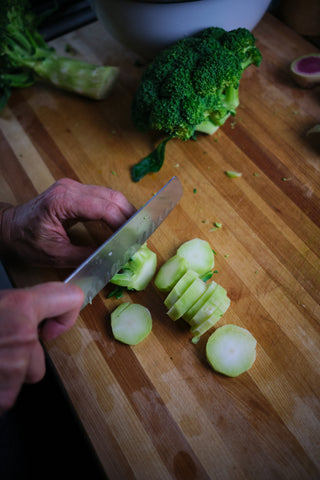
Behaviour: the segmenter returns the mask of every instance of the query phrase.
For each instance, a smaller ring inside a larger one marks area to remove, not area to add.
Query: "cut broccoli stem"
[[[195,238],[184,243],[178,248],[177,253],[180,256],[184,258],[188,269],[190,269],[198,273],[200,276],[205,274],[214,267],[214,254],[210,245],[207,241],[197,238]]]
[[[222,311],[223,315],[226,312],[230,305],[230,300],[227,296],[226,290],[221,286],[217,285],[213,292],[211,294],[207,299],[204,304],[199,307],[197,311],[192,317],[189,321],[190,326],[194,327],[199,325],[211,315],[218,307]]]
[[[158,172],[161,168],[163,164],[165,157],[165,150],[167,142],[174,136],[169,136],[158,144],[158,145],[150,154],[145,157],[131,168],[131,177],[134,182],[140,181],[143,177],[149,173],[153,173]]]
[[[214,326],[221,318],[223,315],[223,313],[218,307],[213,313],[204,320],[201,324],[191,327],[190,332],[192,333],[193,337],[191,341],[195,344],[199,341],[201,336]]]
[[[155,253],[148,248],[146,244],[143,244],[140,248],[122,268],[119,273],[115,274],[110,281],[113,284],[132,290],[140,291],[145,289],[155,274],[157,265],[157,257]]]
[[[206,347],[206,356],[208,361],[214,370],[230,377],[235,377],[247,371],[254,363],[256,356],[256,341],[249,331],[241,327],[234,325],[224,325],[216,330],[209,338]]]
[[[178,255],[174,255],[174,256],[170,258],[162,265],[157,274],[154,282],[156,287],[162,292],[169,292],[175,285],[185,272],[186,272],[187,268],[184,258]]]
[[[130,345],[136,345],[146,338],[150,333],[152,329],[152,320],[150,312],[147,308],[141,305],[127,302],[118,306],[111,314],[111,326],[114,337],[121,342]]]
[[[212,281],[206,286],[206,288],[204,292],[197,300],[192,306],[183,316],[184,320],[190,324],[190,323],[192,319],[207,301],[211,296],[215,290],[220,288],[218,284],[216,282]]]
[[[193,343],[197,343],[198,339],[205,333],[210,329],[219,321],[229,308],[231,302],[229,298],[226,296],[222,303],[213,310],[211,314],[204,316],[203,320],[198,323],[191,326],[190,331],[194,336],[192,340]]]
[[[186,290],[193,282],[196,278],[199,278],[199,275],[195,272],[191,270],[187,270],[186,272],[175,285],[174,287],[167,296],[164,301],[165,306],[169,309],[173,306],[176,301],[181,297]]]
[[[214,265],[214,254],[208,242],[201,239],[195,238],[182,244],[178,249],[176,255],[168,259],[160,268],[155,279],[155,285],[161,292],[168,292],[173,289],[176,284],[187,271],[190,270],[197,273],[201,278],[204,283],[212,277],[212,269]]]
[[[72,58],[62,57],[56,54],[54,48],[49,46],[37,30],[40,21],[45,15],[36,16],[30,8],[29,2],[20,2],[1,2],[0,13],[1,27],[0,56],[0,108],[4,107],[10,97],[12,89],[27,87],[40,80],[61,89],[65,90],[97,100],[105,98],[110,92],[119,74],[119,68],[112,66],[98,66]]]
[[[199,278],[196,278],[191,284],[170,308],[167,313],[170,318],[175,321],[182,317],[187,310],[192,306],[203,293],[206,287],[205,283]]]
[[[118,67],[108,66],[98,66],[81,61],[73,58],[61,57],[52,53],[42,60],[25,59],[23,64],[27,67],[36,75],[36,79],[44,81],[58,88],[69,91],[97,100],[105,98],[109,93],[117,80],[119,71]]]

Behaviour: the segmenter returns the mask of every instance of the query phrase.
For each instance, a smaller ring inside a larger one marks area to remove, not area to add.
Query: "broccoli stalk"
[[[220,110],[216,110],[210,113],[200,124],[195,126],[195,131],[211,135],[215,133],[226,121],[230,116],[236,114],[236,110],[239,105],[239,93],[238,89],[231,86],[226,88],[224,102],[224,109],[222,106]]]
[[[1,0],[0,6],[0,110],[4,107],[10,97],[12,88],[20,88],[29,86],[40,80],[59,88],[97,100],[105,98],[111,90],[118,76],[119,71],[118,67],[110,66],[97,66],[75,59],[60,56],[56,54],[54,49],[48,46],[43,38],[37,30],[38,20],[32,11],[27,0]]]
[[[244,70],[252,64],[258,66],[261,61],[261,54],[256,46],[253,34],[243,27],[227,32],[220,28],[209,27],[196,35],[182,39],[159,53],[147,67],[144,72],[132,103],[132,117],[134,125],[141,131],[158,130],[168,135],[152,153],[133,166],[131,173],[133,181],[139,181],[146,173],[159,171],[163,165],[166,145],[171,138],[179,138],[183,140],[194,139],[197,132],[211,135],[222,126],[230,115],[235,115],[239,102],[239,84]]]
[[[110,281],[112,283],[118,286],[123,287],[128,290],[133,290],[137,291],[144,290],[149,283],[156,272],[157,262],[157,257],[155,253],[148,248],[146,244],[143,244],[140,248],[122,268],[119,273],[115,274]]]

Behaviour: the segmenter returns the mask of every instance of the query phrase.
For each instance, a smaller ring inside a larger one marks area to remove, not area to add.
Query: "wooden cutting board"
[[[206,334],[197,345],[192,344],[187,325],[182,322],[172,322],[166,314],[162,296],[152,284],[143,292],[127,295],[119,300],[107,299],[108,287],[85,308],[71,331],[46,346],[77,413],[110,480],[121,479],[319,479],[320,475],[320,375],[319,332],[320,264],[319,260],[320,188],[319,152],[305,132],[320,120],[319,89],[302,90],[293,83],[289,74],[289,63],[298,56],[317,49],[267,13],[254,32],[263,55],[261,68],[250,67],[245,73],[240,86],[240,105],[236,117],[229,120],[213,137],[199,136],[197,141],[168,143],[166,161],[161,171],[136,183],[130,180],[129,168],[153,148],[155,137],[135,131],[130,120],[131,99],[142,71],[135,61],[137,57],[109,38],[98,22],[55,40],[54,45],[63,54],[66,42],[73,48],[76,56],[94,62],[120,65],[120,79],[112,95],[105,101],[97,103],[38,85],[14,93],[7,108],[0,115],[1,200],[17,203],[26,201],[51,185],[56,179],[67,176],[83,182],[109,186],[122,191],[136,207],[140,207],[174,175],[180,177],[185,193],[180,203],[147,243],[157,253],[159,267],[183,241],[198,237],[208,240],[216,253],[215,280],[226,288],[232,301],[230,308],[217,327],[229,322],[246,327],[258,341],[256,362],[249,372],[233,379],[213,373],[205,359]],[[154,328],[147,340],[132,348],[112,339],[109,313],[122,301],[141,303],[151,310]],[[11,264],[8,269],[17,287],[65,277],[66,272],[21,267]],[[106,233],[101,225],[86,225],[77,232],[92,241],[105,238]],[[241,178],[230,179],[225,174],[226,169],[241,172]],[[222,223],[222,228],[212,230],[214,222]]]

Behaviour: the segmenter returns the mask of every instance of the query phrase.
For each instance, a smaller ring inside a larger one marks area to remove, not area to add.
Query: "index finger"
[[[68,216],[71,214],[73,218],[84,218],[88,220],[103,220],[112,227],[118,227],[124,223],[136,210],[134,207],[121,192],[107,187],[92,185],[85,185],[75,182],[74,189],[72,181],[70,183],[68,178],[68,188],[67,193],[71,193],[65,197],[64,209]]]

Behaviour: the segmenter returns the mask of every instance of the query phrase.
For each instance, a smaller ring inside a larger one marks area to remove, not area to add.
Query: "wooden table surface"
[[[226,288],[231,299],[231,307],[218,325],[233,323],[248,328],[258,341],[256,362],[249,372],[233,379],[216,374],[208,366],[205,359],[206,336],[193,346],[187,325],[182,322],[172,322],[166,314],[162,296],[151,283],[144,292],[125,295],[121,300],[107,299],[108,287],[85,308],[71,331],[45,346],[109,479],[300,479],[320,479],[320,381],[319,326],[320,270],[319,266],[320,182],[319,151],[305,132],[320,120],[320,89],[302,90],[292,82],[289,72],[290,62],[297,56],[318,50],[268,13],[254,31],[264,60],[259,69],[251,67],[245,72],[240,88],[240,105],[236,117],[229,120],[213,137],[199,136],[196,142],[171,141],[167,147],[167,157],[161,172],[133,184],[128,169],[152,149],[154,138],[133,129],[130,117],[131,100],[142,70],[135,64],[136,56],[123,48],[106,34],[97,22],[52,42],[61,54],[68,42],[77,56],[92,62],[120,65],[121,74],[113,94],[103,102],[97,103],[38,85],[16,92],[0,116],[0,178],[1,200],[16,203],[25,202],[64,176],[121,190],[136,207],[140,207],[175,174],[183,183],[184,195],[179,204],[149,240],[148,245],[157,253],[159,267],[183,241],[196,237],[208,240],[217,254],[215,280]],[[109,313],[120,303],[127,300],[145,305],[153,315],[153,331],[145,341],[133,348],[119,343],[112,338]],[[10,264],[8,269],[17,287],[65,277],[67,272]],[[108,234],[101,225],[84,225],[78,232],[93,243]],[[227,169],[242,172],[242,178],[230,179],[224,174]],[[221,222],[222,228],[212,231],[213,222]]]

